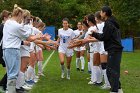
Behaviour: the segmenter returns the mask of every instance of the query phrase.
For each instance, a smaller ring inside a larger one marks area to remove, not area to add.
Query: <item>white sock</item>
[[[31,80],[31,78],[34,72],[34,68],[30,66],[29,66],[27,70],[27,81]]]
[[[92,69],[93,65],[93,53],[90,53],[90,68]],[[92,71],[92,70],[91,70],[91,71]]]
[[[16,88],[19,89],[21,88],[19,87],[22,87],[24,85],[25,77],[24,73],[20,71],[17,78],[16,83]]]
[[[70,76],[70,69],[67,69],[67,76]]]
[[[102,81],[102,72],[100,67],[98,66],[96,66],[96,73],[97,79],[97,83],[101,83]]]
[[[91,71],[90,61],[89,63],[88,61],[88,71]]]
[[[79,68],[80,60],[80,58],[76,58],[76,68]]]
[[[90,62],[89,62],[91,70],[91,81],[93,81],[93,76],[94,78],[93,74],[94,75],[93,73],[95,72],[93,68],[93,53],[90,53]]]
[[[65,68],[64,64],[59,66],[61,66],[61,69],[62,73],[65,73]]]
[[[35,65],[34,68],[31,78],[31,80],[34,80],[36,76]]]
[[[43,61],[38,61],[38,72],[39,74],[43,73],[42,64]]]
[[[27,70],[25,71],[24,76],[26,81],[27,80]],[[27,68],[28,69],[28,68]]]
[[[81,69],[84,70],[85,62],[85,60],[83,56],[80,57],[81,63]]]
[[[16,79],[9,79],[11,80],[7,80],[7,85],[8,93],[16,93]]]
[[[110,86],[110,84],[108,80],[107,74],[106,73],[106,69],[102,70],[105,83],[107,86]]]
[[[96,70],[96,66],[92,66],[92,71],[91,80],[92,82],[96,82],[97,81]]]

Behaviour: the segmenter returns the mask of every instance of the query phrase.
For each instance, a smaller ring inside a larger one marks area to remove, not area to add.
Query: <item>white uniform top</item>
[[[99,33],[103,33],[104,22],[103,22],[99,24],[97,24],[98,29],[97,32]]]
[[[29,32],[32,33],[33,33],[33,30],[31,25],[24,25],[24,29]],[[30,47],[30,46],[25,45],[21,45],[21,48],[27,50],[25,51],[29,51]]]
[[[30,57],[30,52],[29,54],[30,50],[30,46],[26,45],[21,45],[20,50],[21,54],[21,58],[22,57],[26,56],[27,58],[27,56]],[[24,29],[32,34],[33,32],[32,25],[26,24],[28,25],[24,25]]]
[[[40,33],[42,32],[37,29],[38,28],[32,27],[33,33],[32,31],[32,35],[35,35]],[[31,51],[35,52],[35,44],[36,43],[32,42],[30,44],[30,52],[33,52]]]
[[[58,30],[58,35],[60,39],[60,46],[62,46],[66,48],[68,47],[69,43],[75,36],[74,31],[72,29],[68,28],[68,30],[65,30],[62,28]]]
[[[75,47],[74,49],[75,51],[79,51],[86,50],[85,46],[80,46],[82,47]],[[83,30],[80,30],[78,29],[74,31],[75,35],[75,37],[78,37],[79,36],[82,31],[83,33]]]
[[[58,50],[59,53],[63,53],[68,57],[72,56],[73,54],[73,49],[71,49],[67,48],[69,44],[69,43],[75,36],[75,35],[72,29],[68,28],[68,30],[65,30],[62,28],[58,30],[58,35],[60,39],[60,44]]]
[[[90,48],[90,52],[95,52],[97,49],[96,43],[98,42],[90,42],[89,44]],[[86,37],[91,34],[92,34],[92,31],[97,31],[97,27],[96,26],[93,26],[89,27],[87,32]]]
[[[82,30],[76,29],[78,30],[74,30],[75,37],[79,36],[81,32],[84,32]]]
[[[107,54],[107,52],[105,52],[104,46],[104,42],[103,41],[99,41],[97,45],[97,51],[101,54]],[[104,22],[97,24],[98,29],[97,32],[99,33],[103,33]]]
[[[37,45],[34,47],[36,48],[36,52],[38,52],[43,49],[41,48]],[[34,32],[36,33],[35,34],[43,33],[39,30]]]
[[[21,43],[21,41],[27,39],[31,33],[27,32],[29,31],[24,30],[24,29],[23,25],[18,23],[14,20],[9,19],[9,20],[6,21],[3,29],[3,49],[8,48],[15,48],[20,49]]]

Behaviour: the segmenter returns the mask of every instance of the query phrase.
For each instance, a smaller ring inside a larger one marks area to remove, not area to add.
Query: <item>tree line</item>
[[[0,0],[0,12],[5,9],[12,11],[14,4],[17,4],[24,9],[27,9],[32,12],[31,13],[32,15],[40,17],[46,24],[47,26],[51,26],[52,25],[57,27],[55,28],[60,28],[62,23],[61,24],[61,20],[65,17],[69,18],[70,22],[71,23],[73,28],[76,28],[76,24],[78,21],[82,21],[85,15],[92,13],[95,13],[96,11],[100,11],[101,7],[105,5],[109,5],[112,8],[113,14],[116,18],[120,25],[120,26],[122,33],[122,37],[131,37],[140,36],[140,0]]]

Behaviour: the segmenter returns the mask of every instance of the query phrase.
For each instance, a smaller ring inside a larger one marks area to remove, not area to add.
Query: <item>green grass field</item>
[[[71,79],[69,80],[60,78],[61,72],[59,61],[58,54],[59,53],[55,52],[49,61],[47,65],[44,70],[45,77],[41,77],[39,81],[33,88],[29,93],[109,93],[109,91],[107,90],[101,90],[100,87],[99,87],[92,85],[88,85],[89,80],[85,79],[90,76],[89,75],[87,72],[87,62],[85,68],[86,66],[85,72],[78,72],[76,71],[75,62],[75,56],[74,54],[71,66]],[[139,90],[140,84],[140,51],[136,51],[131,53],[127,52],[124,52],[123,54],[121,66],[121,77],[122,87],[124,91],[124,93],[140,93],[140,88]],[[45,61],[49,55],[50,55],[52,51],[48,52],[45,51],[44,54]],[[0,72],[0,77],[2,77],[4,72],[2,71],[5,71],[1,69]],[[127,75],[125,74],[124,73],[125,70],[128,70],[129,72]],[[1,66],[0,68],[2,68]]]

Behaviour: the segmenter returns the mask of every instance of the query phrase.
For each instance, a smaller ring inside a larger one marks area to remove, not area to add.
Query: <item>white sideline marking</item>
[[[50,59],[54,53],[56,51],[53,51],[47,59],[43,65],[43,70],[45,68]]]

